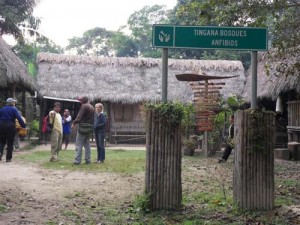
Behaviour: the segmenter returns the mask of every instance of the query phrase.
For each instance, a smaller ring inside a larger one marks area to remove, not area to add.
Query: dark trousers
[[[4,147],[7,143],[7,149],[6,160],[10,160],[12,159],[12,155],[13,149],[14,139],[16,132],[15,123],[14,123],[10,121],[0,121],[0,151],[1,159],[3,154],[4,148]]]
[[[66,147],[69,143],[70,137],[70,134],[65,134],[64,132],[63,137],[63,142],[65,145]]]
[[[223,159],[227,161],[227,160],[231,153],[233,148],[231,147],[233,146],[227,145],[226,145],[222,158]]]
[[[95,137],[97,148],[97,161],[104,161],[105,159],[105,145],[104,147],[105,133],[103,132],[95,132]]]

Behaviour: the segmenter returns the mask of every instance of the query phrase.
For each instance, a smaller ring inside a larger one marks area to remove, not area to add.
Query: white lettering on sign
[[[246,37],[247,35],[247,31],[245,30],[219,30],[201,29],[194,29],[194,35],[197,36],[212,36],[229,37]]]
[[[238,45],[238,41],[236,40],[226,40],[221,39],[217,40],[212,40],[211,45],[212,46],[227,47],[237,47]]]
[[[246,37],[247,35],[247,34],[246,30],[220,30],[220,36],[231,37]]]
[[[211,30],[201,29],[199,30],[195,29],[194,32],[195,36],[219,36],[219,34],[218,30]]]

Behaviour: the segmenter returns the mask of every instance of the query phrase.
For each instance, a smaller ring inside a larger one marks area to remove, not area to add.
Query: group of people
[[[61,105],[59,102],[55,102],[53,110],[49,111],[49,123],[53,125],[51,133],[51,156],[50,161],[54,162],[58,160],[58,154],[62,147],[62,143],[65,142],[65,149],[67,149],[70,137],[71,131],[73,127],[77,126],[76,140],[75,142],[76,150],[76,154],[74,162],[74,165],[78,165],[81,164],[82,158],[82,153],[83,147],[85,150],[85,163],[90,165],[91,161],[91,153],[90,140],[92,133],[94,133],[97,149],[97,163],[103,163],[105,159],[105,146],[104,141],[105,137],[106,117],[103,111],[105,109],[101,103],[97,103],[94,108],[90,103],[87,97],[86,96],[78,98],[79,102],[80,100],[81,106],[77,116],[71,125],[72,120],[68,109],[64,109],[63,117],[60,115]]]
[[[70,139],[71,129],[77,125],[76,142],[75,140],[76,154],[74,162],[74,166],[81,164],[82,158],[82,150],[85,149],[85,164],[91,164],[91,151],[90,142],[91,134],[94,133],[97,149],[97,163],[103,163],[105,159],[105,145],[104,141],[105,139],[106,117],[103,111],[104,107],[101,103],[97,103],[94,108],[90,103],[87,97],[85,96],[77,99],[82,103],[77,116],[73,122],[68,109],[65,109],[62,117],[60,113],[61,105],[59,102],[55,102],[53,110],[49,111],[49,123],[52,124],[51,137],[51,156],[50,161],[53,162],[58,161],[58,155],[64,141],[66,151]],[[13,152],[14,144],[17,133],[16,124],[18,129],[26,128],[26,122],[24,116],[23,118],[15,106],[17,101],[11,97],[6,100],[6,105],[0,109],[0,161],[2,160],[5,144],[7,147],[6,162],[11,162]],[[230,115],[230,120],[231,124],[229,130],[229,134],[228,141],[222,157],[218,161],[219,163],[226,162],[234,146],[233,140],[234,138],[234,115]]]

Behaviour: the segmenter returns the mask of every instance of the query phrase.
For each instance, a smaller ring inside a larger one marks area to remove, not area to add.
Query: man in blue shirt
[[[11,162],[12,158],[13,147],[14,139],[16,133],[16,129],[15,120],[17,119],[22,128],[26,128],[26,126],[17,109],[15,105],[17,101],[16,100],[12,98],[8,98],[6,101],[6,106],[2,107],[0,110],[0,160],[2,160],[2,157],[4,149],[5,144],[7,144],[7,147],[6,162]]]

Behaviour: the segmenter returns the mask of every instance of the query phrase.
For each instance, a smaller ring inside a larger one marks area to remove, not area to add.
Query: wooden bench
[[[114,144],[116,144],[122,142],[134,141],[144,139],[146,139],[146,135],[144,134],[136,134],[120,132],[112,132],[111,136],[113,140]],[[118,137],[122,137],[122,139],[121,140],[117,140]]]

